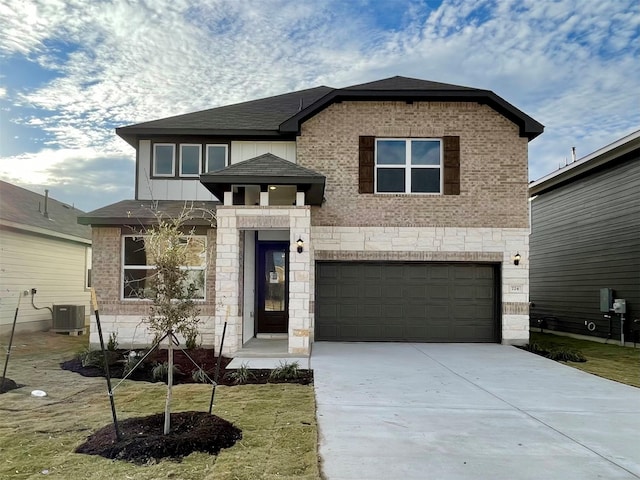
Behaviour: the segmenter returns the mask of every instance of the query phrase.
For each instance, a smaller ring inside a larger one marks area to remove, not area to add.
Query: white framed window
[[[375,152],[375,193],[401,193],[440,194],[443,190],[442,185],[443,181],[442,166],[443,162],[442,143],[440,139],[423,138],[413,139],[383,138],[376,139]]]
[[[122,286],[121,295],[124,300],[133,299],[143,300],[151,297],[150,285],[156,269],[155,262],[151,251],[148,247],[148,237],[144,235],[124,235],[122,245]],[[195,286],[194,300],[205,300],[206,284],[206,235],[193,235],[181,238],[181,244],[185,247],[187,262],[179,268],[188,272],[187,282]]]
[[[181,177],[199,177],[201,170],[201,160],[202,156],[201,154],[202,146],[199,144],[180,144],[180,167],[179,171]]]
[[[155,143],[153,147],[153,176],[161,176],[171,177],[175,176],[175,144],[165,143]]]
[[[205,171],[206,173],[220,170],[228,166],[228,145],[224,144],[206,144],[206,155],[205,153],[206,160]]]

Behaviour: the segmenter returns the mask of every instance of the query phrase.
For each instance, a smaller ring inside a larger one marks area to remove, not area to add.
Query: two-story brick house
[[[80,221],[93,225],[93,273],[105,331],[117,330],[121,342],[146,343],[150,338],[140,323],[149,304],[138,297],[148,265],[144,253],[144,238],[135,234],[137,225],[153,223],[153,209],[175,214],[186,204],[216,210],[216,226],[204,218],[192,221],[197,233],[191,270],[200,287],[203,344],[218,344],[224,321],[228,322],[225,351],[233,353],[257,335],[287,337],[290,354],[307,354],[313,340],[348,341],[475,342],[527,343],[528,339],[528,204],[527,143],[543,132],[543,126],[490,91],[400,77],[393,78],[340,89],[321,87],[120,128],[116,132],[136,149],[136,200],[125,201],[91,212]]]

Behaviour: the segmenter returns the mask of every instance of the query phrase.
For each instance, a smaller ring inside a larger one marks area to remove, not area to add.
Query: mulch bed
[[[271,370],[267,369],[250,369],[251,375],[246,384],[287,383],[294,383],[306,385],[313,383],[313,370],[299,370],[299,378],[288,380],[282,379],[278,380],[269,378]],[[167,349],[160,349],[153,352],[147,359],[144,364],[136,369],[128,378],[132,380],[152,382],[158,382],[152,376],[152,368],[155,363],[162,363],[167,361]],[[182,374],[174,375],[174,384],[189,383],[197,383],[192,377],[192,372],[198,369],[182,350],[174,350],[174,364],[179,367]],[[212,379],[214,378],[217,359],[209,349],[199,348],[187,351],[188,354],[203,371]],[[98,377],[105,375],[101,368],[89,366],[84,367],[80,359],[74,358],[60,364],[62,369],[74,372],[87,377]],[[230,386],[235,385],[234,380],[227,375],[235,370],[225,368],[233,359],[222,356],[217,384]],[[120,362],[110,367],[109,371],[112,378],[123,378],[123,364]],[[128,351],[117,351],[124,356]]]
[[[178,461],[196,451],[216,455],[221,449],[231,447],[242,438],[241,430],[222,418],[203,412],[187,411],[189,412],[172,413],[170,419],[170,433],[163,436],[164,422],[164,413],[143,417],[130,418],[119,422],[122,440],[117,441],[114,427],[111,423],[88,437],[86,442],[76,448],[76,453],[99,455],[106,458],[129,461],[136,464],[150,464],[166,458]]]
[[[7,377],[6,377],[2,386],[0,389],[0,394],[6,393],[7,392],[21,387],[22,385],[17,384],[16,382],[11,379]],[[0,378],[0,383],[1,381],[1,376]]]

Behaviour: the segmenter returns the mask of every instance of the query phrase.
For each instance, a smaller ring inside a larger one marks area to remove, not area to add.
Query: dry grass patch
[[[74,453],[74,449],[96,430],[111,422],[110,409],[104,379],[88,378],[58,369],[57,363],[76,350],[82,341],[63,346],[63,353],[38,351],[12,356],[9,365],[9,376],[25,387],[0,395],[0,479],[58,478],[68,480],[90,479],[95,480],[180,478],[189,479],[319,479],[317,452],[317,432],[313,387],[294,384],[277,384],[218,387],[213,413],[233,423],[243,431],[243,439],[217,456],[195,453],[184,458],[182,462],[165,461],[149,466],[136,466],[127,462]],[[116,392],[115,399],[120,419],[163,412],[166,387],[162,384],[125,381]],[[211,388],[197,383],[174,386],[174,411],[208,410]],[[30,391],[37,388],[47,391],[48,396],[42,399],[31,397]]]
[[[640,349],[636,349],[612,344],[608,344],[543,333],[537,333],[531,332],[530,343],[536,343],[545,348],[562,348],[580,351],[588,361],[583,363],[569,362],[564,363],[578,369],[612,380],[640,388]]]

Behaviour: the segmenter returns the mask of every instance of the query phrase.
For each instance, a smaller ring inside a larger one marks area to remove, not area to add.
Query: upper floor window
[[[154,143],[153,158],[153,176],[175,176],[175,145],[166,143]]]
[[[225,168],[229,163],[229,145],[223,144],[183,143],[178,144],[172,143],[153,143],[152,177],[197,178],[200,174],[219,170]]]
[[[180,144],[180,176],[189,177],[198,177],[201,171],[201,144]]]
[[[442,147],[440,139],[376,139],[375,148],[375,193],[442,193]]]
[[[206,161],[205,172],[211,172],[223,169],[228,165],[228,146],[224,144],[206,144]]]

